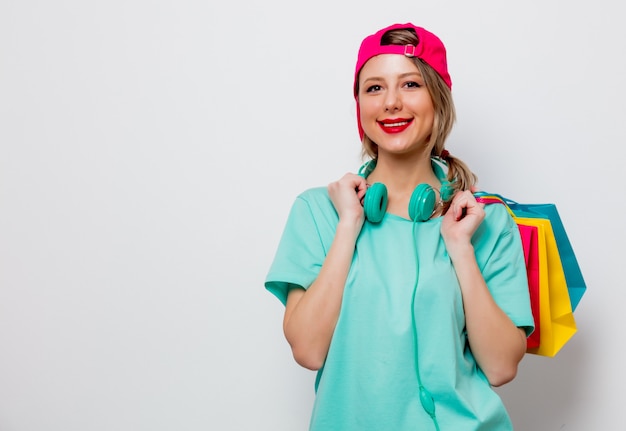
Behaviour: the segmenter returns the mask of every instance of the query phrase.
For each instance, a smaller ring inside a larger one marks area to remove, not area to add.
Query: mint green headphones
[[[414,221],[426,221],[432,216],[438,203],[437,198],[437,194],[434,188],[428,184],[422,183],[415,188],[411,196],[409,203],[409,217]],[[379,223],[383,218],[387,208],[388,198],[387,187],[382,183],[378,182],[369,186],[363,200],[363,205],[366,219],[373,223]],[[447,201],[453,194],[454,190],[449,181],[447,181],[445,172],[441,165],[442,162],[437,159],[432,158],[431,164],[434,172],[442,184],[441,190],[439,192],[441,201]],[[373,159],[365,163],[359,170],[358,174],[366,179],[374,169],[377,161]]]

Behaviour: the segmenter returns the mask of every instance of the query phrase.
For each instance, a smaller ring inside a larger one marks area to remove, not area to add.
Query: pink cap
[[[437,72],[450,89],[452,87],[452,83],[447,67],[446,49],[441,40],[436,36],[423,28],[415,26],[409,22],[405,24],[395,24],[380,30],[364,39],[361,44],[355,69],[354,82],[354,96],[357,97],[356,87],[359,73],[364,64],[373,57],[383,54],[396,54],[419,58],[425,62]],[[419,41],[417,46],[409,45],[381,45],[381,39],[386,32],[398,29],[413,29],[416,33]],[[360,121],[360,113],[357,99],[357,118],[360,137],[363,138],[363,132]]]

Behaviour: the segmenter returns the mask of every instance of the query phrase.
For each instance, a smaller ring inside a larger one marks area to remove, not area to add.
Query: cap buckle
[[[404,48],[404,55],[408,57],[415,57],[415,53],[416,47],[415,45],[407,44]]]

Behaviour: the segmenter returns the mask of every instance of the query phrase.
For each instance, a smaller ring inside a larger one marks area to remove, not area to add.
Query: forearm
[[[526,338],[522,330],[516,327],[510,319],[495,302],[487,287],[476,261],[473,248],[468,245],[453,261],[454,265],[461,288],[466,318],[466,327],[471,350],[477,362],[492,385],[499,386],[512,380],[517,372],[517,367],[524,355],[526,348]]]
[[[287,303],[284,322],[284,329],[285,335],[292,349],[294,357],[299,364],[310,369],[319,369],[324,363],[340,311],[345,283],[348,275],[354,254],[356,240],[361,227],[358,222],[349,222],[341,221],[337,227],[334,239],[317,278],[306,291],[299,290],[290,292]]]

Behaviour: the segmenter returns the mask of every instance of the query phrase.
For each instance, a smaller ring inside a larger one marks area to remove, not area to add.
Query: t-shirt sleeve
[[[265,281],[265,288],[285,305],[289,290],[294,287],[308,288],[317,277],[326,255],[326,251],[309,202],[300,195],[295,201],[291,209],[273,261]]]
[[[521,239],[518,226],[503,206],[499,205],[489,205],[487,216],[489,220],[485,228],[492,231],[489,236],[493,246],[484,248],[487,254],[480,259],[484,263],[482,272],[488,287],[495,301],[499,306],[517,326],[525,330],[527,336],[534,332],[534,321],[531,309],[528,280]]]

